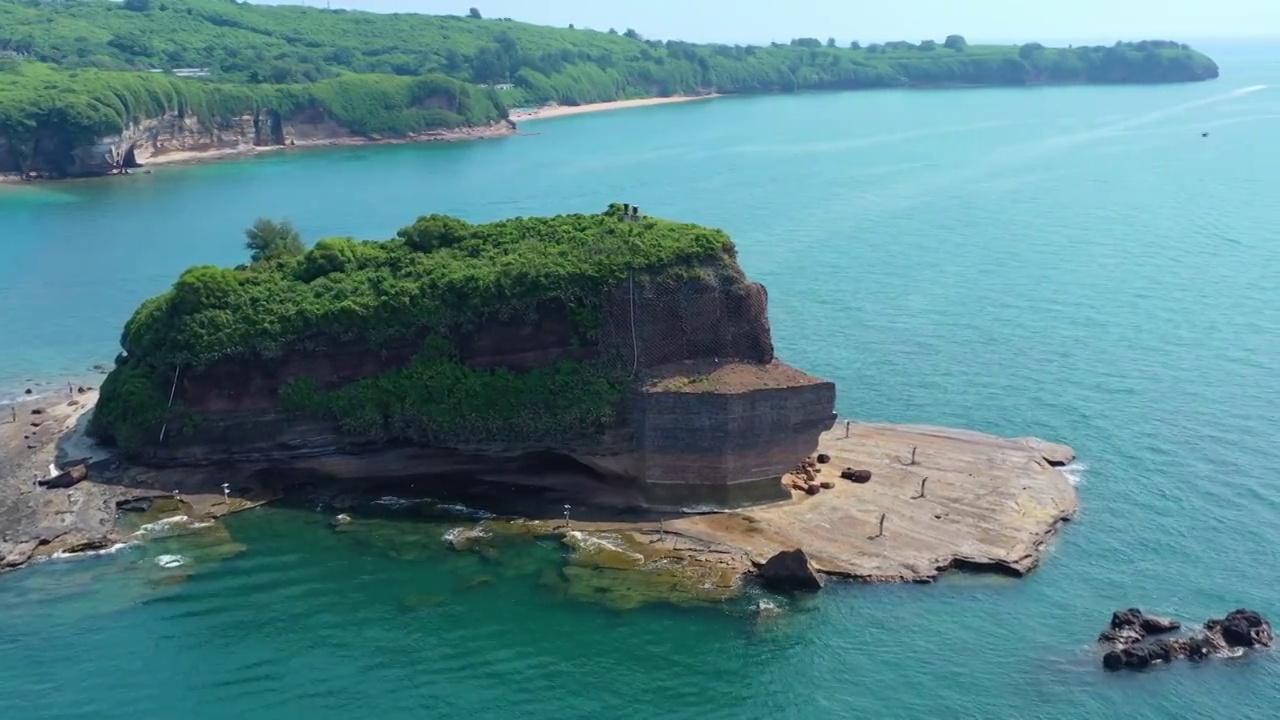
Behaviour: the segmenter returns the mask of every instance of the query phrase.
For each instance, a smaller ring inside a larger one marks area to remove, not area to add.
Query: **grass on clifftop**
[[[319,352],[336,344],[351,343],[375,349],[389,340],[427,338],[410,365],[324,392],[309,378],[295,378],[279,390],[281,409],[332,419],[349,435],[376,440],[406,440],[434,444],[497,441],[551,442],[588,433],[612,423],[627,382],[602,362],[566,362],[522,373],[464,366],[449,339],[492,318],[531,317],[541,302],[562,302],[581,330],[592,328],[609,290],[626,281],[633,268],[640,277],[692,275],[714,262],[736,264],[734,245],[723,231],[657,219],[624,220],[617,204],[601,214],[519,218],[478,225],[443,215],[424,216],[384,243],[328,238],[301,252],[291,226],[262,220],[246,233],[258,262],[236,268],[196,267],[183,273],[169,292],[146,301],[126,324],[121,343],[127,353],[105,381],[90,433],[132,451],[156,442],[160,425],[168,421],[171,432],[188,432],[198,421],[180,406],[165,408],[175,367],[189,375],[222,358],[267,362],[287,350]]]
[[[222,357],[275,357],[287,348],[312,349],[334,342],[362,341],[372,343],[465,327],[488,317],[526,313],[541,301],[560,300],[570,309],[596,306],[605,291],[626,278],[631,268],[644,272],[688,269],[707,259],[733,257],[733,243],[723,231],[652,218],[623,222],[612,209],[604,214],[517,218],[479,225],[443,215],[424,216],[386,242],[362,242],[340,238],[322,240],[304,254],[233,268],[198,266],[184,272],[169,292],[144,302],[125,326],[121,344],[130,357],[165,366],[182,365],[190,371]]]

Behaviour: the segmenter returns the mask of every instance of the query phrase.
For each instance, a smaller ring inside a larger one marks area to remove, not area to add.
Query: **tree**
[[[855,40],[850,42],[850,49],[856,51],[862,49],[861,44]]]
[[[245,246],[251,253],[250,258],[253,263],[284,258],[301,256],[306,251],[300,235],[290,222],[286,221],[277,222],[266,218],[258,218],[251,227],[245,230],[246,241]]]
[[[636,31],[633,29],[629,28],[622,34],[626,37],[633,40],[643,40],[642,36]]]
[[[836,41],[834,37],[829,37],[826,44],[827,48],[836,48]]]
[[[574,24],[572,23],[570,23],[567,28],[571,30],[576,29]]]
[[[1045,49],[1042,44],[1035,42],[1030,42],[1019,47],[1018,56],[1023,60],[1029,60],[1037,54]]]
[[[968,46],[965,38],[962,35],[954,34],[946,37],[944,44],[945,47],[958,52],[966,50]]]
[[[936,42],[932,40],[924,40],[919,44],[918,49],[922,51],[932,51],[936,50],[937,46]]]
[[[124,0],[123,7],[127,10],[138,12],[145,12],[151,10],[151,0]]]
[[[608,33],[609,34],[614,35],[618,35],[618,32],[613,28],[609,28]]]
[[[482,19],[482,14],[476,7],[469,8],[468,17],[474,19]]]

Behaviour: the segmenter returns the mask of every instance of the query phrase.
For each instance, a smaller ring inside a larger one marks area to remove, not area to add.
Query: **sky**
[[[1117,40],[1168,39],[1183,41],[1208,38],[1280,36],[1280,0],[978,0],[409,0],[329,0],[333,6],[384,12],[410,12],[463,15],[474,5],[486,17],[506,17],[538,24],[585,27],[601,30],[634,28],[646,37],[704,42],[751,43],[784,42],[794,37],[835,37],[839,42],[940,39],[951,33],[963,34],[969,41],[1023,42],[1027,41],[1110,42]],[[327,0],[282,0],[291,4],[323,6]]]

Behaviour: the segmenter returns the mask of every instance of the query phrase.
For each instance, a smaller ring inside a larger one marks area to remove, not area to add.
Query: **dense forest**
[[[369,438],[433,441],[484,439],[515,426],[544,439],[560,433],[586,432],[608,421],[626,383],[615,362],[568,362],[526,373],[466,367],[457,358],[456,339],[491,318],[530,317],[541,307],[566,308],[588,346],[600,324],[605,292],[635,272],[641,278],[683,277],[708,263],[736,269],[736,252],[730,238],[720,230],[645,217],[626,220],[622,206],[614,205],[601,214],[517,218],[479,225],[443,215],[424,216],[386,242],[360,242],[344,238],[323,239],[307,250],[291,226],[262,219],[246,232],[250,263],[237,268],[193,267],[182,274],[168,292],[144,302],[125,326],[120,342],[125,351],[104,383],[90,431],[129,450],[146,443],[165,420],[188,422],[181,407],[165,411],[175,367],[188,374],[228,358],[263,361],[293,350],[321,350],[346,343],[377,348],[396,341],[423,340],[422,349],[410,365],[324,393],[308,383],[294,383],[281,393],[286,409],[329,416],[351,434]]]
[[[937,41],[862,44],[831,39],[801,38],[764,47],[649,40],[634,30],[555,28],[485,17],[476,9],[467,17],[373,13],[292,6],[264,6],[221,0],[0,0],[0,132],[17,138],[37,126],[85,135],[119,130],[131,120],[165,110],[177,112],[237,112],[250,107],[293,109],[310,104],[330,109],[356,133],[405,132],[441,126],[482,123],[515,107],[545,103],[578,104],[628,98],[716,92],[738,93],[907,86],[1173,82],[1216,78],[1218,69],[1210,58],[1174,41],[1148,41],[1101,47],[1047,48],[1035,43],[1018,46],[969,45],[959,34]],[[427,85],[445,87],[449,95],[466,95],[459,112],[424,114],[417,109]]]

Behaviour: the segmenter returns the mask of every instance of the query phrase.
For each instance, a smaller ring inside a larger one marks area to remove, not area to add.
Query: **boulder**
[[[88,474],[87,468],[82,464],[78,464],[52,477],[40,480],[38,484],[44,487],[52,489],[63,489],[72,487],[87,478]]]
[[[821,464],[825,464],[831,462],[831,455],[824,453],[819,453],[816,457],[817,462]]]
[[[833,481],[825,479],[819,482],[819,486],[823,489],[832,489],[836,486]]]
[[[41,408],[35,408],[31,410],[31,415],[40,415],[44,414],[44,410]]]
[[[758,577],[765,586],[773,590],[783,592],[806,591],[817,591],[823,587],[823,581],[802,549],[793,549],[779,552],[770,558],[757,570]]]
[[[1225,618],[1208,620],[1204,625],[1206,633],[1220,638],[1227,648],[1238,648],[1267,647],[1271,645],[1273,638],[1270,624],[1255,611],[1244,609],[1238,609],[1228,614]]]
[[[870,481],[872,475],[870,470],[861,469],[845,468],[841,473],[841,478],[849,480],[855,483],[863,484]]]
[[[26,388],[24,392],[24,395],[32,395],[34,391],[30,388]]]

